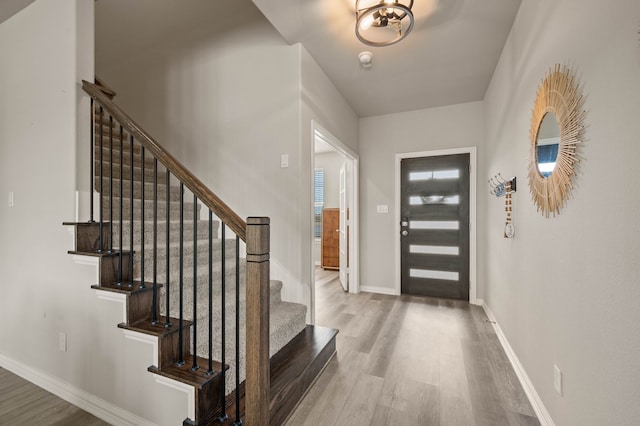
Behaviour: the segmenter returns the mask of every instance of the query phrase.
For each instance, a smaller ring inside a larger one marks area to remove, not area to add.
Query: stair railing
[[[212,337],[212,300],[213,296],[212,265],[213,215],[221,220],[221,317],[221,356],[222,374],[219,411],[221,420],[226,419],[225,382],[226,307],[225,292],[225,248],[227,228],[235,234],[235,355],[235,425],[241,424],[240,347],[240,240],[246,242],[246,376],[244,385],[245,409],[244,422],[249,425],[268,425],[269,417],[269,219],[264,217],[249,217],[246,222],[146,132],[112,100],[115,92],[98,79],[97,85],[83,80],[83,90],[91,96],[92,121],[91,156],[91,194],[99,191],[99,250],[118,255],[117,285],[127,288],[143,288],[149,284],[153,285],[153,301],[149,321],[171,326],[171,292],[176,290],[170,283],[171,182],[173,176],[179,183],[180,216],[179,221],[180,244],[179,281],[179,326],[178,365],[183,365],[187,358],[183,349],[193,346],[191,371],[207,367],[207,373],[213,373]],[[208,272],[208,356],[205,367],[198,365],[197,350],[197,314],[198,287],[197,283],[198,251],[197,238],[198,202],[208,208]],[[184,188],[193,193],[193,299],[192,342],[186,342],[183,331],[184,313]],[[165,169],[166,225],[166,247],[165,284],[158,283],[158,219],[160,213],[158,203],[158,184],[161,179],[158,162]],[[134,152],[136,148],[141,161],[140,248],[134,260],[134,173]],[[153,223],[152,235],[153,262],[152,283],[145,282],[145,220],[149,215],[145,208],[150,207]],[[124,210],[125,206],[124,165],[129,162],[129,242],[128,255],[123,246]],[[159,288],[165,285],[165,319],[159,315]],[[146,184],[149,177],[153,178],[152,203],[146,206]],[[117,250],[113,240],[114,213],[118,216],[119,222]],[[108,163],[108,206],[102,205],[105,194],[105,163]],[[152,176],[147,176],[146,160],[149,155],[153,163]],[[119,166],[114,168],[114,145],[119,151]],[[94,200],[90,198],[90,222],[94,222]],[[114,190],[119,193],[118,212],[114,211]],[[104,241],[102,226],[106,223],[109,228],[108,240]],[[140,280],[134,281],[134,265],[137,261]],[[119,188],[114,188],[114,173],[119,173]],[[105,160],[105,138],[108,139],[108,160]],[[125,158],[122,152],[129,149],[129,159]],[[99,174],[93,167],[99,167]]]

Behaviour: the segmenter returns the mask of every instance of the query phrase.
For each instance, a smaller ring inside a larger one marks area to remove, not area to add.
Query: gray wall
[[[360,239],[361,259],[361,280],[363,289],[388,293],[395,293],[395,247],[396,240],[395,229],[395,155],[399,153],[417,152],[474,146],[478,146],[478,158],[482,158],[484,139],[483,107],[481,101],[444,107],[360,119],[360,205],[361,235]],[[376,205],[389,205],[389,213],[376,213]],[[482,267],[482,255],[478,259],[479,271]],[[482,216],[482,210],[478,207],[478,216]]]
[[[312,257],[312,244],[314,244],[313,229],[313,166],[314,144],[315,138],[313,134],[312,123],[320,125],[357,155],[359,150],[358,119],[355,113],[319,66],[302,45],[298,44],[300,51],[301,75],[301,98],[302,102],[301,117],[300,151],[303,170],[300,180],[301,225],[300,244],[303,261],[302,269],[304,296],[304,300],[312,300],[310,305],[314,308],[314,303],[310,284],[313,279],[315,258]],[[314,315],[311,309],[310,319],[313,320]],[[319,252],[316,247],[315,253]]]
[[[233,26],[221,33],[216,25],[197,25],[194,17],[179,15],[196,9],[205,16],[218,6],[210,2],[192,1],[190,8],[179,7],[172,11],[177,21],[192,24],[170,33],[158,31],[154,44],[162,49],[139,49],[127,61],[110,61],[112,46],[105,45],[114,31],[128,33],[133,41],[138,35],[135,22],[115,28],[111,24],[111,15],[128,11],[128,2],[106,2],[96,4],[97,42],[97,73],[118,92],[116,100],[173,154],[241,216],[270,216],[271,222],[272,277],[284,280],[283,297],[288,300],[306,303],[300,296],[301,256],[297,237],[300,233],[299,178],[301,171],[299,148],[300,92],[299,52],[296,47],[287,45],[250,1],[238,3],[242,10]],[[150,12],[163,15],[164,7],[174,7],[166,1],[147,5]],[[280,168],[280,154],[289,155],[289,168]]]
[[[637,402],[640,390],[640,308],[640,234],[638,184],[640,173],[637,163],[640,153],[640,50],[638,33],[640,22],[640,2],[633,0],[605,2],[598,0],[524,0],[485,99],[487,149],[481,182],[498,172],[519,177],[518,191],[514,197],[515,239],[502,238],[504,214],[502,201],[489,196],[487,186],[479,188],[479,197],[486,197],[487,213],[480,227],[486,229],[486,240],[480,249],[487,257],[484,297],[556,425],[629,425],[639,423],[640,406]],[[536,91],[546,72],[556,63],[568,64],[579,77],[586,99],[586,141],[578,150],[582,159],[572,196],[558,217],[546,219],[536,211],[527,188],[528,132]],[[564,394],[559,396],[553,389],[553,364],[560,366],[564,376]]]
[[[202,17],[215,12],[217,5],[207,0],[191,0],[189,9],[168,1],[144,2],[132,10],[129,1],[115,0],[96,4],[96,55],[97,73],[118,92],[116,100],[156,138],[241,216],[269,216],[271,220],[271,277],[283,280],[283,298],[310,305],[311,249],[311,211],[312,153],[311,120],[321,122],[351,147],[357,147],[357,118],[325,75],[301,45],[288,45],[255,6],[247,0],[234,5],[241,11],[228,29],[201,23]],[[141,17],[149,12],[158,19],[147,22],[142,32],[134,18],[113,26],[113,17],[125,12]],[[118,60],[117,41],[124,38],[132,45],[123,60]],[[170,13],[169,21],[181,31],[163,32],[161,27]],[[280,168],[280,154],[289,155],[289,168]]]
[[[82,404],[87,402],[103,408],[112,423],[124,423],[118,416],[123,409],[159,424],[179,424],[187,415],[187,398],[183,394],[157,385],[146,369],[153,362],[151,346],[125,340],[117,324],[122,321],[122,305],[97,299],[97,292],[89,288],[96,282],[96,267],[76,264],[67,252],[73,249],[73,238],[63,221],[73,221],[76,215],[75,191],[88,189],[88,172],[76,175],[76,162],[87,165],[88,152],[78,148],[90,146],[90,98],[81,90],[80,81],[93,79],[93,0],[72,0],[61,2],[38,0],[0,25],[0,168],[0,193],[4,194],[0,210],[0,268],[2,275],[0,282],[0,365]],[[67,352],[59,351],[58,342],[60,332],[67,335]],[[9,191],[15,192],[15,207],[8,208],[6,198]],[[137,417],[134,423],[143,424],[143,418]]]

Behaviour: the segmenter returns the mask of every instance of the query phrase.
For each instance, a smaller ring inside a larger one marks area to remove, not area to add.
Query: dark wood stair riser
[[[129,294],[127,297],[127,322],[130,324],[150,319],[153,302],[153,292],[152,288],[150,290]]]
[[[77,223],[65,222],[64,225],[70,225],[75,227],[75,251],[80,252],[96,252],[100,247],[100,224],[96,222]],[[108,248],[110,243],[109,226],[103,222],[102,229],[103,240],[102,242],[103,248]]]
[[[159,356],[160,368],[162,369],[175,364],[179,359],[179,331],[174,331],[176,332],[161,337],[159,341]],[[190,329],[191,321],[189,325],[184,327],[183,332],[183,340],[182,345],[183,355],[185,356],[190,354]],[[180,321],[176,320],[174,321],[177,323]]]
[[[122,283],[130,283],[130,262],[130,253],[125,251],[122,255],[122,271],[119,271],[120,267],[120,263],[119,256],[117,255],[101,257],[99,265],[99,286],[111,286],[117,284],[119,280],[119,272],[121,273]]]

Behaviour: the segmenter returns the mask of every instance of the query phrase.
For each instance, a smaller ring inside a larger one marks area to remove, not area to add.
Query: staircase
[[[184,420],[185,425],[223,424],[242,421],[254,425],[282,424],[335,351],[335,330],[306,325],[306,309],[304,305],[283,301],[281,297],[282,282],[268,279],[269,218],[249,218],[245,223],[147,134],[111,100],[116,94],[98,81],[98,85],[84,82],[84,90],[92,96],[93,125],[91,185],[100,195],[98,206],[91,201],[89,222],[64,223],[75,227],[75,249],[69,253],[97,257],[99,261],[99,282],[93,289],[122,295],[126,304],[126,321],[118,326],[129,331],[155,336],[158,340],[157,364],[149,367],[151,373],[194,387],[195,405],[190,411],[194,415]]]

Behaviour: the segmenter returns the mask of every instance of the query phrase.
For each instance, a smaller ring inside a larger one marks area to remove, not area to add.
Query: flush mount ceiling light
[[[356,0],[356,26],[355,30],[357,38],[366,45],[377,47],[392,45],[404,39],[412,30],[414,23],[414,17],[411,9],[413,5],[413,0]]]

